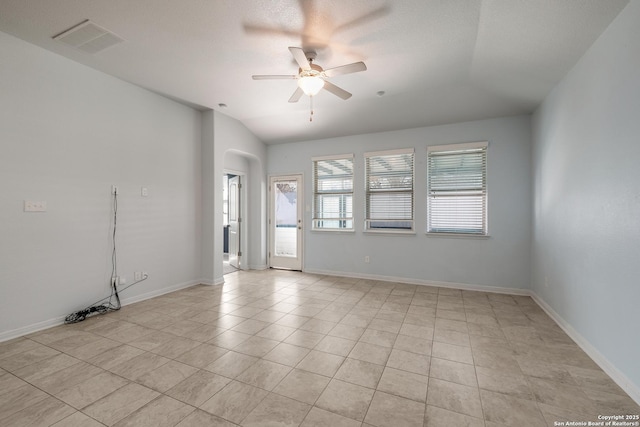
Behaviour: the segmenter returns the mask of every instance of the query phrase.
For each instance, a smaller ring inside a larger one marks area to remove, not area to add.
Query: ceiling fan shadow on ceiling
[[[271,36],[278,36],[299,38],[303,49],[322,52],[323,58],[330,58],[332,49],[336,49],[345,54],[354,54],[349,48],[333,40],[335,35],[342,32],[356,29],[378,20],[390,13],[391,8],[385,4],[379,7],[354,17],[345,22],[340,22],[333,16],[335,11],[332,7],[327,10],[325,0],[298,0],[302,21],[302,28],[294,29],[287,25],[271,26],[259,23],[243,23],[243,29],[248,34]],[[343,13],[338,14],[341,18]]]
[[[364,71],[368,68],[362,61],[331,68],[325,70],[320,66],[313,63],[317,53],[312,51],[306,52],[301,48],[297,47],[288,47],[299,67],[298,74],[290,75],[252,75],[253,80],[286,79],[297,79],[298,86],[292,95],[289,99],[290,104],[298,102],[303,95],[309,96],[312,104],[312,98],[324,89],[344,100],[350,99],[352,94],[328,81],[327,79],[335,76]],[[311,112],[310,121],[312,121],[313,111],[313,107],[311,103]]]

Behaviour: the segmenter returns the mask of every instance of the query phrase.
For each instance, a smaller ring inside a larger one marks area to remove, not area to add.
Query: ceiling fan
[[[299,101],[303,94],[312,97],[316,95],[323,89],[339,97],[344,100],[350,98],[352,94],[326,80],[334,76],[364,71],[368,68],[362,61],[327,69],[324,69],[320,66],[313,63],[317,53],[311,51],[305,52],[302,48],[296,47],[289,47],[289,50],[292,54],[299,67],[298,74],[292,75],[252,75],[253,80],[284,79],[298,79],[298,87],[288,101],[294,103]]]

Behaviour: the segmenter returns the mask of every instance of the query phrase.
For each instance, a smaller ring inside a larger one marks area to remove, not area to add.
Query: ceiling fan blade
[[[302,70],[310,70],[311,68],[308,60],[302,48],[294,47],[289,47],[289,49],[297,63]]]
[[[259,80],[278,79],[294,79],[298,76],[294,75],[254,75],[251,77],[255,80]]]
[[[299,101],[299,100],[302,96],[304,93],[303,91],[299,86],[294,93],[293,93],[288,102],[290,103],[294,103]]]
[[[361,61],[359,62],[353,63],[324,70],[324,74],[328,77],[331,77],[339,75],[353,73],[367,70],[366,65]]]
[[[342,89],[326,80],[325,80],[323,88],[333,94],[345,100],[349,99],[352,95],[352,94]]]

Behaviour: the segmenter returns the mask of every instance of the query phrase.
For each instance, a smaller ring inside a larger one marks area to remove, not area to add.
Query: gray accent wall
[[[528,289],[530,276],[531,195],[530,176],[530,116],[512,117],[422,128],[268,146],[268,174],[273,175],[295,173],[303,173],[305,195],[304,270],[313,272],[351,275],[402,281],[516,289]],[[489,238],[467,237],[432,237],[426,235],[426,146],[488,140],[488,198]],[[393,235],[364,232],[364,152],[411,147],[415,148],[415,235]],[[312,156],[354,153],[354,232],[311,231],[312,189]],[[365,256],[370,256],[370,263],[364,263]],[[320,114],[315,120],[323,120]]]
[[[609,372],[620,382],[629,381],[636,392],[635,400],[640,400],[640,341],[639,337],[640,273],[640,1],[631,1],[562,81],[549,95],[533,116],[533,191],[534,195],[532,289],[559,317],[566,327],[575,331],[594,355],[609,364]]]

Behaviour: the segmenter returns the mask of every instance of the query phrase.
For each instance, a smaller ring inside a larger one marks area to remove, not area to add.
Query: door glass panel
[[[287,180],[275,182],[275,236],[275,256],[297,257],[297,225],[298,221],[297,214],[297,180]]]

